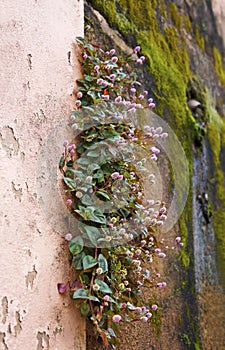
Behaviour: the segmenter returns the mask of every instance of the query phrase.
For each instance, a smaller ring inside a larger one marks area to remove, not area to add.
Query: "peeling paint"
[[[36,278],[37,274],[37,272],[35,268],[35,264],[33,267],[33,270],[29,272],[28,273],[26,276],[26,284],[27,288],[33,289],[34,282]]]
[[[2,309],[2,323],[5,324],[6,322],[6,321],[8,314],[8,300],[6,296],[5,295],[2,299],[1,303]]]
[[[0,350],[9,350],[8,345],[7,347],[6,340],[5,341],[6,334],[4,332],[0,332],[0,343],[1,347]]]
[[[22,328],[21,322],[22,323],[19,311],[16,311],[15,316],[16,325],[14,327],[15,336],[16,336],[21,332]]]
[[[12,192],[14,193],[15,197],[15,198],[19,200],[19,202],[21,202],[22,194],[23,196],[22,187],[21,189],[20,184],[16,184],[12,181],[11,183],[12,187]]]
[[[19,143],[14,134],[14,131],[12,127],[8,126],[4,126],[0,132],[0,142],[7,155],[8,158],[10,159],[14,156],[18,155],[19,149]]]
[[[49,336],[45,331],[43,332],[38,331],[37,336],[38,343],[37,346],[37,350],[49,350]]]

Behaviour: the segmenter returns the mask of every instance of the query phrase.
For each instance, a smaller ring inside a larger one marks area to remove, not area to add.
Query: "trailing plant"
[[[59,168],[62,172],[67,205],[70,213],[78,222],[78,233],[68,233],[65,238],[69,241],[69,258],[72,266],[77,272],[77,280],[72,283],[58,284],[59,293],[63,293],[69,288],[73,298],[78,301],[83,315],[91,319],[105,346],[115,348],[118,344],[117,336],[120,322],[148,322],[158,307],[157,304],[147,305],[142,294],[144,288],[163,288],[167,283],[162,281],[159,273],[151,269],[152,259],[164,259],[166,255],[163,242],[160,238],[160,229],[167,218],[166,203],[147,197],[147,192],[151,194],[150,188],[157,180],[153,171],[160,151],[155,142],[168,136],[161,128],[142,124],[142,120],[136,121],[136,112],[154,108],[155,104],[152,98],[148,96],[148,91],[143,91],[131,64],[142,65],[146,58],[140,55],[140,46],[135,47],[133,54],[124,57],[115,55],[115,50],[105,51],[81,38],[77,39],[83,50],[83,79],[78,79],[76,109],[72,112],[70,124],[76,134],[74,143],[64,142],[64,151],[60,160]],[[181,238],[176,237],[177,245],[182,246]]]

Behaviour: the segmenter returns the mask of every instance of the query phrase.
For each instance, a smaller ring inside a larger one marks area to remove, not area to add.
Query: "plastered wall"
[[[1,241],[0,266],[0,350],[85,350],[85,324],[74,304],[68,295],[60,296],[57,291],[57,283],[65,281],[70,272],[65,241],[46,220],[38,200],[37,185],[37,159],[44,142],[55,125],[64,119],[66,124],[74,101],[69,93],[71,83],[81,75],[79,62],[76,56],[77,49],[72,50],[72,45],[77,35],[83,35],[83,0],[2,0],[0,4],[0,150],[0,237]],[[52,206],[57,207],[57,201]]]

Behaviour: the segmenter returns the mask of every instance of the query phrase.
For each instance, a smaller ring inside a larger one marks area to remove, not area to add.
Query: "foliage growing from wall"
[[[66,238],[69,242],[69,254],[72,266],[78,273],[78,278],[74,283],[58,284],[59,293],[64,293],[69,286],[74,300],[80,300],[81,313],[91,319],[105,346],[111,344],[114,349],[118,344],[116,336],[120,322],[148,322],[152,317],[152,313],[157,312],[158,307],[155,303],[147,304],[141,292],[145,288],[162,288],[167,284],[160,280],[160,274],[151,270],[151,262],[155,259],[164,259],[166,255],[163,240],[160,239],[160,229],[167,217],[165,203],[155,201],[154,197],[146,199],[142,172],[150,183],[154,183],[154,175],[148,173],[141,150],[149,153],[150,162],[156,162],[160,151],[155,145],[155,139],[167,138],[161,127],[155,128],[146,124],[142,130],[130,123],[129,115],[135,115],[136,110],[155,107],[152,97],[148,96],[148,91],[142,89],[134,71],[130,69],[128,63],[142,65],[146,58],[141,55],[139,45],[134,49],[134,53],[125,58],[115,55],[115,50],[104,51],[100,48],[87,43],[83,38],[77,38],[83,49],[83,79],[79,79],[76,105],[77,109],[71,113],[71,127],[79,132],[78,145],[64,143],[64,150],[60,163],[67,196],[66,202],[71,213],[77,218],[80,235],[67,234]],[[179,247],[183,246],[181,238],[177,236],[176,243]],[[138,155],[134,150],[138,146]]]

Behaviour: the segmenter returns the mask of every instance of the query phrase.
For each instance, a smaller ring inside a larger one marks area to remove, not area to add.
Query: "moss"
[[[213,157],[215,177],[214,181],[215,181],[216,196],[218,201],[213,207],[213,221],[214,227],[217,243],[217,260],[222,282],[225,287],[225,237],[224,233],[225,221],[225,199],[224,174],[221,168],[220,157],[221,151],[224,146],[225,142],[224,129],[225,131],[225,122],[219,115],[213,106],[209,106],[210,119],[208,129],[208,137]]]
[[[223,65],[222,57],[219,51],[215,46],[213,49],[213,54],[215,70],[218,77],[222,85],[225,86],[225,69]]]
[[[172,21],[176,28],[180,30],[182,26],[182,18],[179,14],[178,9],[175,3],[171,2],[173,3],[170,3],[169,7],[169,11]]]
[[[183,24],[183,26],[187,33],[192,33],[193,30],[191,21],[190,20],[189,16],[185,14],[185,16],[184,14],[182,18]]]
[[[197,44],[202,51],[205,51],[205,40],[203,36],[201,34],[200,29],[198,25],[196,25],[195,30],[195,39]]]
[[[165,0],[159,0],[157,1],[158,3],[158,8],[160,15],[164,17],[165,19],[167,18],[167,14],[166,7],[164,1]]]

